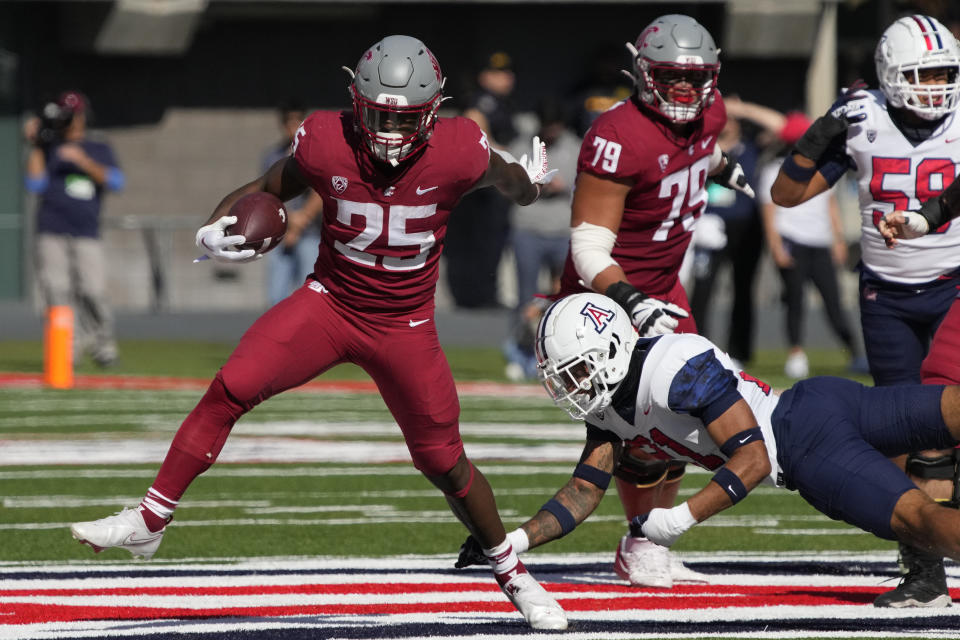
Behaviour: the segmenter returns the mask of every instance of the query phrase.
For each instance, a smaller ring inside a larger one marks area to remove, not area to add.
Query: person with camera
[[[37,276],[45,306],[67,305],[73,307],[76,319],[74,350],[76,358],[87,352],[99,366],[109,366],[118,358],[112,312],[107,302],[104,252],[100,237],[100,214],[103,195],[106,190],[117,191],[124,187],[125,178],[108,143],[88,139],[87,126],[90,110],[87,98],[77,91],[65,91],[57,100],[45,104],[39,117],[32,118],[25,124],[25,136],[32,145],[27,158],[25,181],[27,190],[38,195],[36,227],[36,258]]]

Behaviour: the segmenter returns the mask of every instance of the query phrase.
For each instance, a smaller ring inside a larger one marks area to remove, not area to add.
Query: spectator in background
[[[519,381],[536,377],[536,360],[533,348],[534,330],[542,312],[549,302],[544,298],[535,298],[536,294],[554,294],[559,288],[559,280],[568,250],[570,205],[581,141],[568,126],[566,114],[560,103],[552,100],[546,100],[539,107],[539,137],[546,146],[550,168],[558,170],[552,181],[543,186],[539,200],[517,212],[512,221],[512,242],[516,264],[517,302],[512,322],[513,326],[512,334],[503,347],[507,359],[506,374],[510,380]],[[549,272],[551,284],[548,291],[538,290],[541,273],[545,267]]]
[[[448,286],[456,306],[464,308],[499,308],[498,268],[509,234],[509,219],[512,203],[495,189],[481,189],[466,195],[454,209],[449,220],[444,253]],[[486,61],[476,78],[477,88],[463,114],[478,124],[492,147],[504,150],[519,136],[513,121],[514,109],[510,99],[515,83],[515,77],[510,56],[503,52],[494,52]]]
[[[27,141],[32,144],[27,160],[25,175],[26,189],[39,197],[36,225],[36,259],[37,277],[46,307],[66,305],[73,307],[76,320],[74,351],[76,358],[88,353],[97,365],[104,367],[113,364],[118,355],[112,311],[107,300],[105,259],[100,234],[100,218],[103,195],[106,190],[117,191],[124,187],[125,179],[109,144],[89,139],[87,128],[91,113],[89,100],[78,91],[67,91],[43,107],[41,116],[27,120],[24,131]]]
[[[733,190],[711,182],[707,188],[708,204],[694,234],[693,283],[691,310],[699,332],[710,337],[708,310],[716,277],[723,263],[729,263],[732,269],[733,301],[728,331],[727,353],[739,363],[748,363],[752,359],[754,331],[754,283],[762,247],[762,225],[755,200],[741,191]],[[725,99],[728,109],[726,122],[717,139],[717,144],[721,150],[740,163],[749,183],[754,183],[760,149],[751,138],[744,136],[736,109],[739,101],[733,97]],[[700,226],[713,232],[708,234],[701,232]]]
[[[792,379],[806,378],[809,374],[809,363],[803,347],[803,328],[805,283],[810,280],[820,293],[831,328],[851,356],[851,371],[866,373],[866,360],[860,355],[847,319],[841,307],[837,270],[847,262],[847,248],[836,200],[832,191],[821,193],[808,201],[789,209],[778,206],[770,199],[770,189],[782,164],[784,153],[776,161],[769,163],[763,168],[759,182],[758,199],[761,204],[766,238],[770,253],[783,281],[786,312],[786,327],[790,348],[784,368],[785,374]],[[781,133],[782,141],[791,147],[800,138],[810,122],[803,114],[793,113],[787,116],[787,124]]]
[[[287,203],[288,224],[282,247],[267,254],[268,280],[268,299],[271,307],[304,283],[307,275],[312,272],[320,240],[320,214],[322,210],[322,200],[311,188]],[[298,101],[292,100],[280,106],[278,113],[282,139],[264,154],[261,164],[261,171],[266,172],[273,164],[291,154],[293,141],[298,128],[306,116],[306,111]]]
[[[571,102],[574,107],[573,115],[576,136],[584,137],[596,118],[617,103],[630,97],[634,90],[634,84],[627,75],[622,72],[622,53],[619,45],[607,43],[600,46],[591,57],[588,71],[571,93]]]

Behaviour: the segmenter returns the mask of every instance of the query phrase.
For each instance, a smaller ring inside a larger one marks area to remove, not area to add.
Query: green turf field
[[[407,463],[332,462],[219,463],[191,486],[155,559],[218,558],[286,555],[376,555],[449,553],[452,561],[465,533],[438,492]],[[0,460],[0,528],[5,544],[0,547],[0,561],[56,561],[92,558],[90,550],[72,541],[66,526],[72,521],[98,518],[138,501],[151,482],[163,450],[203,391],[67,390],[0,388]],[[464,395],[461,400],[466,449],[490,478],[508,529],[532,515],[570,475],[582,442],[582,430],[542,395],[516,398]],[[775,551],[894,550],[894,545],[821,516],[793,493],[761,486],[742,503],[687,533],[675,548],[680,551],[739,550]],[[223,454],[236,443],[255,443],[280,436],[306,447],[343,447],[359,456],[401,445],[402,439],[380,397],[374,394],[332,395],[297,391],[271,399],[240,420]],[[109,374],[141,374],[209,377],[230,350],[226,345],[134,342],[121,344],[122,360]],[[612,490],[595,515],[572,534],[544,549],[551,551],[611,551],[624,531],[622,511]],[[457,380],[503,380],[501,356],[495,350],[449,349],[449,355]],[[0,371],[37,371],[38,344],[0,342]],[[750,372],[780,388],[787,383],[780,373],[784,353],[762,352]],[[844,356],[827,352],[811,354],[815,373],[843,375]],[[10,464],[12,446],[41,460],[46,449],[60,452],[55,464]],[[683,495],[692,494],[710,478],[709,474],[691,472],[683,482]],[[143,464],[125,464],[124,458],[146,447],[162,452]],[[357,368],[339,367],[327,376],[354,379],[366,377]],[[525,450],[536,460],[546,445],[561,448],[542,462],[525,461]],[[475,455],[472,451],[499,445],[506,454]],[[127,553],[109,550],[100,557],[123,560]],[[64,444],[77,447],[75,454],[62,457]],[[110,463],[95,461],[105,452],[115,455]],[[96,372],[83,364],[78,372]]]
[[[94,373],[204,377],[211,377],[232,351],[234,344],[181,341],[126,340],[120,343],[120,357],[116,364],[107,370],[100,369],[86,357],[75,364],[77,373]],[[505,362],[499,350],[494,348],[444,347],[457,381],[489,380],[506,381],[503,370]],[[0,372],[41,372],[43,365],[43,349],[40,341],[0,341]],[[806,352],[810,359],[811,375],[832,375],[852,378],[871,385],[870,376],[850,374],[846,368],[849,356],[840,349],[811,349]],[[782,374],[787,350],[758,350],[754,360],[745,367],[752,374],[778,388],[788,387],[791,381]],[[340,365],[326,374],[324,379],[367,379],[366,373],[353,365]]]

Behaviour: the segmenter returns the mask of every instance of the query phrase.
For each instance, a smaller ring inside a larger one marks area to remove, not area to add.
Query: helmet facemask
[[[900,105],[925,120],[936,120],[957,110],[960,105],[960,64],[948,66],[924,66],[922,64],[900,65],[892,70],[892,77],[887,83],[899,98]],[[946,82],[924,82],[924,77],[939,71],[945,76]]]
[[[399,95],[381,94],[374,100],[366,99],[351,85],[353,100],[355,125],[363,138],[366,150],[377,160],[396,166],[401,162],[415,154],[427,143],[433,131],[438,109],[442,99],[439,93],[429,102],[415,105],[407,105],[405,96]]]
[[[542,363],[539,369],[540,379],[554,403],[565,411],[575,420],[580,420],[592,412],[600,410],[607,407],[618,384],[606,382],[604,374],[605,354],[595,348],[584,352],[569,361],[560,363],[549,361]]]
[[[641,99],[654,108],[672,122],[681,123],[688,122],[698,118],[709,101],[716,84],[719,71],[719,65],[668,63],[658,63],[641,57],[637,62],[637,67],[642,79]]]

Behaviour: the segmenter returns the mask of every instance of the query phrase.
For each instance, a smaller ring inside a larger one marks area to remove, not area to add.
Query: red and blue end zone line
[[[353,638],[487,638],[523,636],[531,632],[483,568],[459,571],[438,559],[305,559],[271,563],[253,560],[234,565],[191,565],[95,564],[0,568],[0,639],[146,637],[156,640],[195,638],[275,638],[279,640]],[[633,588],[616,579],[606,561],[539,555],[530,557],[529,567],[567,611],[572,626],[566,632],[536,633],[537,638],[731,637],[868,636],[960,637],[960,606],[942,609],[876,609],[871,604],[877,594],[892,588],[893,562],[848,560],[727,558],[716,560],[705,554],[703,562],[688,562],[690,568],[709,574],[710,584],[679,585],[670,590]],[[950,564],[952,597],[960,598],[957,566]]]

